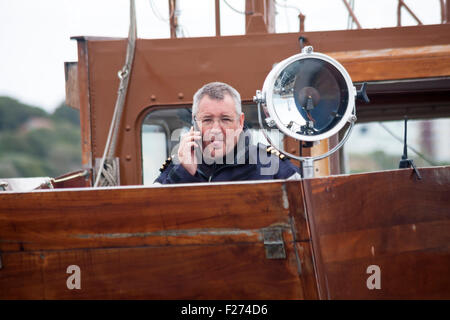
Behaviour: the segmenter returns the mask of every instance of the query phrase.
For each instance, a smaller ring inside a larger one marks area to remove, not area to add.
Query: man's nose
[[[212,129],[219,130],[221,131],[222,126],[221,125],[220,119],[213,119],[213,122]]]
[[[215,122],[211,128],[209,130],[209,134],[213,136],[222,136],[223,134],[222,128],[218,122]]]

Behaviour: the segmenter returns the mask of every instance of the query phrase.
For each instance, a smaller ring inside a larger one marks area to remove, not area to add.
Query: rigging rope
[[[297,7],[291,5],[283,4],[278,3],[276,0],[274,1],[275,5],[282,7],[286,9],[292,9],[297,10],[299,14],[302,13],[300,9]]]
[[[167,18],[167,19],[163,17],[157,8],[156,4],[154,4],[152,0],[149,0],[149,2],[151,9],[156,17],[157,18],[162,21],[165,22],[170,23],[170,20],[173,16],[176,10],[173,10],[171,14],[169,11],[169,18]]]
[[[137,31],[136,24],[136,19],[135,0],[130,0],[130,22],[125,63],[122,69],[117,73],[120,80],[119,88],[113,116],[110,127],[107,140],[104,151],[97,174],[96,180],[94,186],[96,188],[99,184],[102,186],[113,186],[118,185],[119,178],[116,173],[118,171],[115,163],[113,159],[116,149],[118,129],[119,129],[128,86],[129,79],[131,72],[134,56]]]
[[[251,15],[254,13],[250,11],[248,12],[243,12],[236,9],[227,2],[227,0],[223,0],[224,3],[233,11],[240,14],[245,15]]]
[[[406,143],[407,148],[412,151],[418,156],[428,163],[433,166],[437,166],[437,164],[433,161],[425,157],[424,155],[408,144]],[[390,134],[390,135],[401,143],[403,144],[404,142],[401,138],[395,135],[387,126],[380,122],[377,123]]]

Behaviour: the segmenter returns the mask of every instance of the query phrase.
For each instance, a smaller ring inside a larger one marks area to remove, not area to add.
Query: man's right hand
[[[180,163],[191,175],[195,175],[197,168],[197,164],[199,161],[199,159],[196,159],[196,150],[201,150],[198,143],[202,144],[202,139],[201,132],[195,131],[192,126],[189,132],[182,136],[178,151],[178,156]]]

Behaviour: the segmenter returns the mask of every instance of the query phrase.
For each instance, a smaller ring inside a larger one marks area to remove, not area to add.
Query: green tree
[[[53,113],[52,116],[53,119],[64,120],[65,120],[77,126],[81,125],[80,124],[80,117],[79,110],[77,110],[68,106],[64,103],[61,103]]]
[[[81,147],[79,117],[79,112],[62,103],[51,116],[41,109],[21,104],[17,100],[6,97],[0,97],[0,178],[27,177],[47,176],[55,177],[81,168]],[[37,117],[43,117],[50,120],[50,124],[36,128],[23,126],[26,122]]]
[[[7,97],[2,96],[0,99],[0,131],[9,130],[15,130],[23,124],[29,119],[35,117],[48,117],[48,114],[42,109],[20,103],[18,100]]]

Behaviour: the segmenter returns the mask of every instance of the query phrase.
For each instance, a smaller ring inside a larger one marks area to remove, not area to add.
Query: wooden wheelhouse
[[[185,110],[190,108],[194,92],[206,82],[221,81],[231,84],[240,92],[246,111],[254,114],[253,96],[275,63],[300,51],[299,37],[303,37],[303,43],[338,60],[347,69],[355,84],[368,83],[369,104],[357,104],[358,123],[388,119],[446,117],[450,115],[450,24],[377,29],[273,34],[273,1],[246,1],[252,12],[246,19],[246,34],[242,36],[220,36],[200,38],[138,39],[117,143],[120,183],[117,187],[92,188],[96,161],[102,157],[115,104],[119,82],[117,75],[125,60],[127,39],[74,37],[78,45],[78,62],[66,63],[67,103],[81,112],[82,166],[89,174],[67,188],[22,192],[0,191],[0,299],[352,299],[450,299],[450,277],[446,275],[450,265],[450,167],[420,168],[421,180],[409,169],[349,175],[342,175],[339,154],[316,163],[316,178],[302,180],[162,186],[151,185],[145,175],[145,162],[152,157],[165,159],[170,151],[170,138]],[[81,271],[81,289],[69,289],[67,267],[77,265]],[[338,143],[340,137],[336,136],[304,152],[311,155],[325,151]],[[369,288],[370,266],[378,266],[381,273],[381,288]],[[156,132],[165,145],[146,144],[146,129]],[[287,138],[282,143],[289,152],[300,154],[299,143]]]

